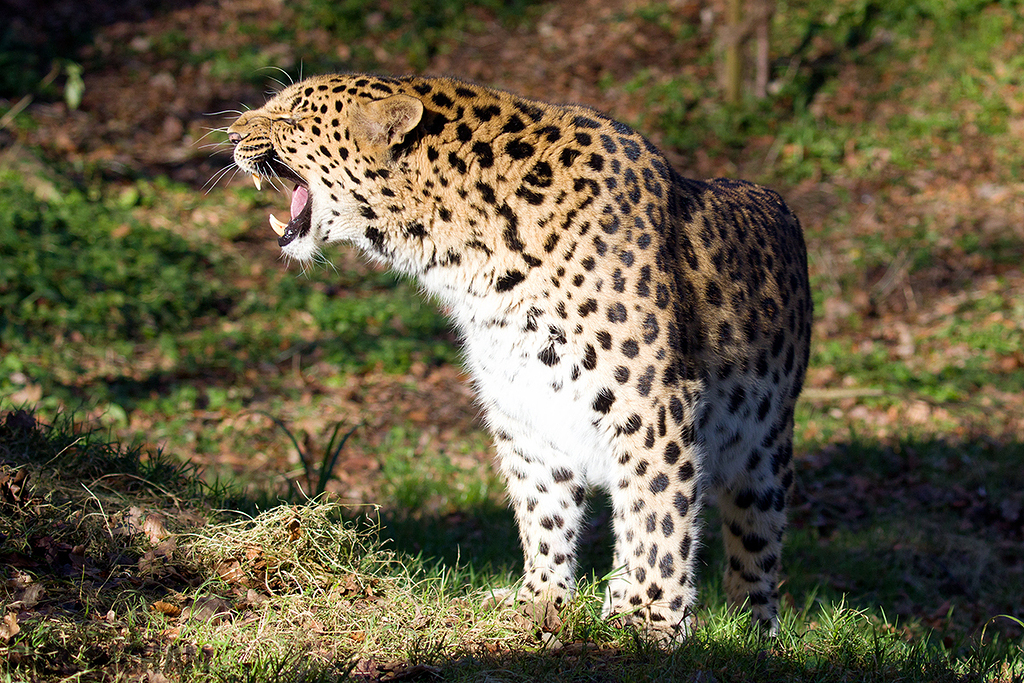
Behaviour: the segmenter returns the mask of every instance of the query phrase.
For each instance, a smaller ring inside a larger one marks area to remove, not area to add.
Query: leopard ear
[[[421,101],[411,96],[399,94],[379,100],[375,100],[362,105],[358,123],[367,139],[373,144],[391,146],[402,142],[405,136],[417,126],[423,116],[423,105]]]

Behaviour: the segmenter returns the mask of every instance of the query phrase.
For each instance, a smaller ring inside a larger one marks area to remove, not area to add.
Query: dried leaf
[[[138,560],[139,571],[144,572],[152,571],[158,565],[160,560],[168,560],[172,559],[174,550],[176,549],[176,540],[172,537],[165,540],[149,550]]]
[[[7,414],[5,418],[5,426],[11,431],[17,433],[27,433],[36,430],[36,421],[30,412],[23,410],[16,410]]]
[[[141,532],[144,513],[142,509],[136,506],[131,506],[127,511],[115,516],[111,529],[111,533],[116,536],[129,535],[133,535]]]
[[[152,550],[159,557],[170,559],[173,555],[174,551],[176,548],[176,539],[172,537],[165,540],[157,544]]]
[[[526,602],[517,606],[517,612],[543,631],[553,633],[558,631],[562,627],[562,622],[556,606],[552,601],[544,600],[536,602]]]
[[[355,575],[353,574],[348,574],[345,579],[342,595],[358,594],[362,592],[361,587]]]
[[[267,596],[251,588],[247,588],[244,596],[241,601],[241,606],[246,607],[262,604],[268,600]]]
[[[159,513],[149,513],[145,518],[142,524],[142,530],[152,544],[156,544],[168,537],[170,535],[165,526],[166,517]]]
[[[151,611],[163,614],[171,618],[175,618],[179,616],[182,611],[180,607],[164,601],[157,601],[150,605],[150,609]]]
[[[384,672],[380,679],[382,681],[396,681],[412,679],[425,675],[432,677],[440,677],[440,669],[436,667],[424,664],[418,664],[414,665],[407,661],[401,660],[386,663],[382,668]]]
[[[228,559],[220,562],[216,565],[215,569],[222,580],[230,585],[237,584],[245,585],[246,581],[246,576],[240,562],[234,559]]]
[[[19,590],[31,585],[34,581],[33,577],[28,573],[15,570],[12,573],[11,577],[7,582],[7,587],[12,590]]]
[[[30,609],[36,606],[45,592],[43,588],[40,584],[32,583],[20,589],[15,594],[14,601],[8,605],[9,608],[18,609]]]
[[[193,619],[201,621],[210,621],[217,623],[226,620],[230,620],[233,616],[231,605],[227,600],[216,596],[206,596],[194,600],[191,606],[182,610],[181,617],[182,621]]]
[[[7,641],[21,631],[16,614],[12,612],[8,612],[0,623],[0,641],[7,642]]]
[[[352,671],[353,677],[358,678],[372,680],[376,680],[379,676],[380,671],[377,666],[376,662],[370,659],[359,659]]]
[[[23,469],[11,471],[5,466],[0,471],[0,502],[16,506],[20,505],[27,501],[30,497],[27,486],[29,477],[28,471]]]

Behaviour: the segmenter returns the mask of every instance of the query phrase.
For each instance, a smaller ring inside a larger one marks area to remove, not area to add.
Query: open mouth
[[[311,203],[307,186],[303,182],[297,181],[292,191],[290,205],[290,219],[286,224],[271,213],[269,217],[270,226],[278,236],[278,245],[284,247],[298,237],[304,235],[311,229]],[[259,174],[253,173],[252,178],[257,190],[261,189],[261,178]]]

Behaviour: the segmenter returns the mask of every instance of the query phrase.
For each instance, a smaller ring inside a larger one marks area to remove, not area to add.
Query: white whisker
[[[339,274],[337,268],[329,258],[321,251],[317,251],[315,257],[318,263],[324,266],[325,272],[333,271],[335,274]]]
[[[269,76],[267,77],[271,80],[279,84],[283,89],[294,83],[294,81],[286,70],[280,67],[274,66],[267,66],[260,69],[260,71],[267,70],[274,70],[278,71],[289,80],[289,84],[286,84],[279,79]]]
[[[205,195],[209,194],[231,167],[227,166],[214,174],[203,186],[202,189]]]
[[[226,129],[220,128],[214,129],[205,129],[208,131],[192,143],[197,146],[208,137],[216,133],[222,133],[226,135]],[[210,143],[206,143],[199,148],[220,147],[224,147],[228,149],[233,147],[229,141],[225,139],[226,140],[220,140]]]
[[[270,177],[269,179],[272,187],[279,193],[287,196],[286,192],[286,188],[280,178],[276,177]]]
[[[207,196],[228,173],[233,171],[237,172],[239,170],[235,164],[231,163],[223,168],[212,176],[203,187]]]
[[[200,131],[201,130],[207,131],[197,140],[197,142],[203,139],[208,136],[218,132],[224,134],[226,138],[228,130],[228,126],[218,127],[214,128],[208,127],[200,127]]]

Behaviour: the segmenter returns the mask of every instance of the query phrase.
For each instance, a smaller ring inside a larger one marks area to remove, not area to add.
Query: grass
[[[670,78],[643,70],[624,86],[648,102],[639,128],[664,132],[666,142],[688,154],[699,148],[712,156],[736,158],[765,182],[787,185],[839,175],[868,179],[882,174],[890,181],[933,163],[937,156],[984,135],[1000,150],[1010,150],[1015,136],[1008,125],[1019,107],[1000,85],[1014,85],[1022,63],[1019,51],[1006,44],[1001,37],[1021,30],[1018,4],[967,0],[941,4],[912,0],[896,3],[846,2],[827,9],[815,2],[779,2],[773,36],[775,79],[770,97],[762,101],[751,97],[736,107],[722,103],[718,97],[713,51]],[[1003,160],[1004,179],[1013,178],[1021,160],[1013,154]],[[959,48],[951,54],[940,47],[951,43]],[[768,149],[755,141],[768,138]]]
[[[178,448],[196,439],[201,453],[213,448],[199,431],[183,432],[179,417],[195,410],[242,410],[252,402],[256,392],[237,381],[258,367],[296,368],[325,365],[348,372],[365,372],[380,365],[393,373],[405,372],[415,362],[435,364],[457,360],[447,321],[407,283],[385,273],[357,279],[351,271],[333,281],[300,279],[286,272],[271,272],[260,297],[234,283],[252,283],[254,274],[246,271],[243,254],[217,251],[218,233],[200,228],[190,241],[150,221],[154,193],[161,192],[171,201],[186,189],[163,182],[162,188],[144,187],[136,198],[94,196],[63,185],[41,198],[14,173],[0,173],[4,209],[0,224],[0,338],[0,394],[28,396],[52,416],[63,406],[85,409],[113,426],[126,427],[132,414],[145,414],[161,420],[166,430],[146,437]],[[193,202],[181,208],[183,216],[204,209]]]
[[[312,450],[303,448],[299,443],[296,437],[280,419],[268,414],[269,418],[286,433],[299,456],[305,476],[305,485],[290,480],[293,496],[301,495],[311,498],[317,498],[326,492],[328,483],[333,473],[345,444],[358,427],[353,427],[342,435],[341,430],[344,423],[336,423],[327,444],[323,450],[323,454],[318,458]]]
[[[182,331],[200,317],[222,313],[230,304],[230,289],[213,277],[197,281],[195,275],[215,270],[211,258],[171,233],[123,223],[126,217],[73,191],[43,204],[19,182],[17,174],[4,172],[0,185],[7,190],[0,234],[0,304],[5,309],[0,334],[10,340],[37,336],[66,337],[74,332],[92,342],[153,336],[158,328],[172,333]],[[119,256],[128,253],[131,260]]]
[[[171,25],[147,42],[143,51],[179,63],[208,69],[210,76],[223,81],[244,81],[263,88],[276,79],[299,80],[302,74],[378,70],[391,54],[401,54],[412,68],[423,69],[435,55],[450,51],[466,32],[479,31],[492,19],[508,25],[521,24],[535,15],[541,0],[409,0],[402,2],[367,0],[303,0],[290,4],[279,21],[268,21],[243,11],[220,32],[217,40],[205,45],[193,40],[193,26]],[[0,61],[6,56],[12,62],[28,60],[34,63],[49,56],[26,53],[18,42],[12,42],[7,53],[0,35]],[[138,45],[114,45],[104,58],[116,64],[140,50]],[[23,85],[14,73],[7,77],[14,84]]]
[[[46,426],[26,412],[8,412],[0,424],[2,451],[6,576],[3,588],[7,630],[0,642],[0,675],[6,680],[56,680],[71,675],[90,680],[122,680],[152,669],[182,681],[346,680],[350,677],[423,673],[453,681],[492,676],[537,680],[557,676],[570,680],[667,680],[711,678],[718,680],[1019,680],[1024,673],[1019,644],[992,638],[985,645],[961,637],[936,643],[919,624],[887,620],[873,608],[856,608],[810,590],[803,604],[787,603],[781,637],[767,642],[749,632],[746,618],[726,612],[719,584],[709,578],[693,636],[677,650],[664,653],[635,634],[599,621],[601,581],[585,580],[558,633],[540,640],[513,610],[482,608],[485,591],[509,577],[462,563],[430,564],[381,545],[373,514],[359,514],[323,500],[270,507],[252,517],[217,510],[228,492],[204,485],[193,470],[168,466],[164,455],[115,443],[87,425],[65,418]],[[8,475],[21,470],[29,474],[19,490],[10,485]]]

